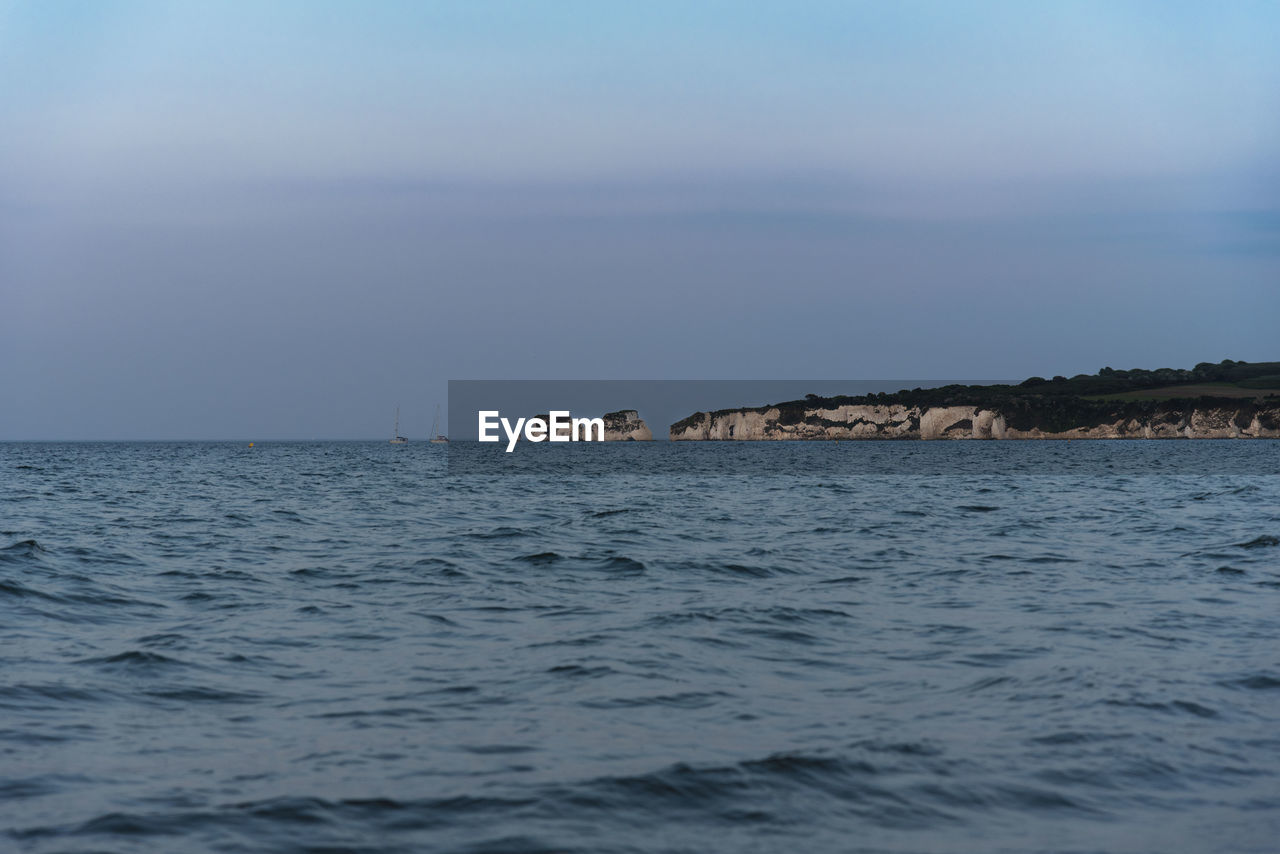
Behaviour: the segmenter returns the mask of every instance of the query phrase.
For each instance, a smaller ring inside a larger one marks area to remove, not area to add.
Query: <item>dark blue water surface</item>
[[[1280,834],[1280,477],[1280,442],[1071,443],[970,443],[805,444],[597,446],[595,453],[650,454],[667,461],[664,475],[575,476],[573,468],[514,476],[447,477],[445,446],[366,444],[0,444],[0,849],[23,852],[780,851],[1275,851]],[[934,455],[991,454],[985,474],[826,476],[811,455],[912,452],[926,444]],[[1108,465],[1159,448],[1159,475]],[[1076,471],[1049,454],[1092,459]]]

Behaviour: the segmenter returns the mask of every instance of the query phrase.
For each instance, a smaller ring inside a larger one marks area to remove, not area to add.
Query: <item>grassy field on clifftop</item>
[[[1271,382],[1246,381],[1239,383],[1197,383],[1136,390],[1120,393],[1101,395],[1088,395],[1085,399],[1102,401],[1157,400],[1184,398],[1212,397],[1242,399],[1259,399],[1271,395],[1280,395],[1280,377],[1274,378],[1261,378]]]

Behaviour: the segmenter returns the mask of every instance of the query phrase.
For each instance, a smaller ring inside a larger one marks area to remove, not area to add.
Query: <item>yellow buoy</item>
[[[249,443],[249,447],[253,447],[255,443],[251,442]]]

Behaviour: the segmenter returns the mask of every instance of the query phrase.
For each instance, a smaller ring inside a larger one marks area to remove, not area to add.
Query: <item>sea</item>
[[[377,852],[1274,852],[1280,849],[1280,442],[1222,440],[1142,442],[651,443],[593,447],[595,466],[561,455],[552,467],[468,474],[450,470],[451,447],[417,442],[0,443],[0,850],[19,852]],[[928,466],[895,465],[915,454]]]

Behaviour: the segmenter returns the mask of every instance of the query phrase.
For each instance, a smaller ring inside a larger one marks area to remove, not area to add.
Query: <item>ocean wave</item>
[[[1277,835],[1280,674],[1271,651],[1280,641],[1280,570],[1275,566],[1280,477],[1028,476],[1025,469],[1078,454],[1129,454],[1121,445],[840,446],[838,454],[1016,455],[1024,469],[993,478],[773,476],[767,460],[823,448],[643,447],[643,454],[762,455],[760,474],[733,478],[682,475],[472,481],[446,477],[441,455],[356,443],[273,445],[268,455],[198,444],[80,448],[0,447],[0,471],[22,461],[57,473],[23,473],[24,489],[48,476],[80,488],[0,495],[0,742],[10,761],[0,802],[0,848],[40,854],[68,851],[192,852],[451,851],[659,852],[717,850],[1021,851],[1037,845],[1112,850],[1267,850]],[[1269,445],[1170,443],[1159,454],[1234,455],[1271,467]]]

